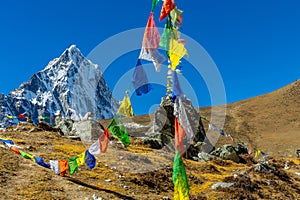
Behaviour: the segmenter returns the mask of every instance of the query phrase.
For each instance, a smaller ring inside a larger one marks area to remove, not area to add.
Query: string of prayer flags
[[[7,118],[12,119],[17,119],[19,117],[15,116],[7,116]]]
[[[50,162],[50,167],[55,173],[55,174],[59,175],[60,174],[59,163],[58,165],[58,160],[52,160],[48,161]]]
[[[58,160],[59,172],[60,176],[65,176],[66,172],[68,169],[68,160]]]
[[[186,134],[183,128],[181,127],[177,117],[175,117],[175,150],[178,150],[181,156],[182,155],[183,155],[185,151],[184,144],[184,138]]]
[[[130,144],[130,140],[128,136],[127,132],[123,124],[119,118],[115,115],[108,127],[108,128],[110,132],[113,136],[114,137],[119,140],[123,143],[125,147],[128,147]]]
[[[126,95],[125,95],[119,108],[117,112],[117,114],[124,115],[122,116],[129,117],[134,117],[134,115],[132,107],[129,96],[128,95],[128,91],[126,91]]]
[[[173,168],[172,176],[172,180],[174,185],[174,200],[188,200],[189,198],[189,193],[190,189],[187,176],[186,173],[185,166],[183,162],[182,158],[179,151],[177,150],[175,154]]]
[[[106,128],[103,133],[99,138],[100,146],[100,151],[101,153],[105,153],[107,151],[109,138],[109,133],[108,128]]]
[[[68,159],[68,163],[69,173],[71,174],[75,173],[78,169],[78,164],[77,162],[78,156],[74,156]]]
[[[166,90],[168,91],[165,91],[169,94],[173,93],[172,92],[172,70],[169,68],[171,68],[169,64],[168,66],[167,79],[167,83]]]
[[[165,0],[161,10],[160,16],[159,20],[161,21],[166,17],[167,17],[172,10],[176,7],[176,5],[174,1],[175,0]]]
[[[46,168],[50,168],[50,164],[45,163],[43,158],[41,158],[34,156],[35,162],[39,165]]]
[[[96,165],[96,160],[94,156],[88,151],[90,150],[86,150],[85,153],[84,160],[86,165],[91,169],[93,169]]]

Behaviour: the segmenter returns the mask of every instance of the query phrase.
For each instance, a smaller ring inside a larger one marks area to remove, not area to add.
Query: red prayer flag
[[[142,45],[146,50],[148,52],[147,50],[150,49],[157,49],[159,47],[160,35],[157,28],[155,24],[155,22],[153,18],[153,12],[150,12],[150,14],[146,28],[144,33],[144,37],[143,40]]]
[[[175,117],[175,147],[176,149],[174,150],[178,150],[181,155],[183,155],[185,151],[184,148],[184,138],[186,134],[186,133],[182,127],[181,127],[177,117]]]
[[[99,138],[100,148],[101,153],[105,153],[107,151],[109,138],[108,137],[109,131],[108,133],[108,128],[106,128],[103,133]]]
[[[26,118],[25,114],[20,114],[19,113],[18,118],[22,119]]]
[[[60,176],[65,176],[66,172],[68,169],[68,161],[66,160],[58,160],[58,163],[60,171]]]
[[[20,154],[20,152],[18,148],[14,147],[10,147],[10,151],[11,150],[17,154],[21,155]]]
[[[248,154],[251,155],[253,151],[253,148],[251,144],[249,144],[248,147]]]
[[[159,19],[160,21],[164,19],[176,6],[175,2],[173,1],[175,0],[165,0],[161,10],[160,19]]]

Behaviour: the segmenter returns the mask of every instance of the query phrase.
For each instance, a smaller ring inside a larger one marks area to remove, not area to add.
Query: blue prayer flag
[[[46,168],[50,168],[50,164],[48,164],[44,163],[44,162],[43,158],[41,158],[34,156],[35,161],[37,164]]]
[[[84,160],[85,160],[85,164],[91,169],[95,167],[96,164],[96,160],[94,156],[87,150],[86,149]]]
[[[176,97],[179,96],[183,95],[183,93],[181,89],[177,74],[177,72],[176,71],[172,71],[172,101],[175,102]]]
[[[140,59],[138,59],[135,69],[133,73],[133,80],[132,82],[135,89],[136,95],[141,96],[139,95],[146,94],[152,89],[151,84],[148,83],[148,79],[146,74],[141,63]]]
[[[13,141],[0,138],[0,141],[8,144],[14,145]]]

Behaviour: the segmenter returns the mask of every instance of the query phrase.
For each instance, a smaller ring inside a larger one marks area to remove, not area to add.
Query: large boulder
[[[217,149],[212,152],[211,151],[211,155],[213,155],[221,158],[225,160],[231,160],[237,163],[239,163],[241,160],[241,158],[239,157],[237,152],[234,146],[227,144],[228,145],[224,145]]]
[[[174,104],[172,101],[172,96],[168,95],[170,96],[163,97],[159,106],[154,114],[153,125],[146,134],[147,137],[144,138],[144,143],[149,144],[153,148],[161,149],[165,147],[168,148],[173,148],[169,150],[174,150],[175,124],[174,108]],[[185,148],[187,157],[191,159],[196,156],[197,157],[199,152],[210,152],[213,148],[206,136],[205,130],[203,125],[201,119],[199,112],[193,107],[191,101],[188,99],[183,99],[182,102],[186,111],[189,122],[193,132],[194,136],[191,141],[185,143]]]
[[[58,130],[61,135],[66,136],[72,135],[72,129],[74,121],[71,119],[65,119],[61,117],[56,117],[55,120],[55,124],[54,128]]]
[[[101,124],[94,120],[90,119],[84,119],[86,120],[77,121],[73,123],[72,132],[75,135],[80,136],[81,141],[85,142],[89,142],[94,141],[98,139],[101,133],[103,133],[103,128],[101,125]]]

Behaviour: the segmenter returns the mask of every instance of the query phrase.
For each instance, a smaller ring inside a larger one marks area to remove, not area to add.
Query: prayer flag
[[[140,59],[138,59],[135,69],[133,73],[133,80],[132,82],[135,89],[135,94],[139,96],[143,94],[147,94],[151,89],[151,85],[148,83],[148,79],[146,74],[141,63]]]
[[[85,160],[85,164],[91,169],[95,167],[96,164],[96,160],[94,156],[87,150],[86,149],[84,160]]]
[[[189,198],[189,193],[190,187],[189,189],[188,179],[186,173],[185,166],[183,162],[182,158],[179,152],[180,151],[176,151],[174,159],[174,163],[173,168],[172,178],[174,186],[174,200],[188,200]]]
[[[0,141],[6,144],[9,144],[14,145],[13,141],[5,138],[0,138]]]
[[[175,99],[180,96],[184,94],[183,93],[181,89],[177,74],[177,72],[176,71],[172,71],[172,101],[175,102]]]
[[[179,122],[181,126],[185,132],[187,136],[187,142],[191,142],[194,136],[194,132],[190,123],[190,120],[187,114],[187,112],[185,106],[183,102],[184,101],[182,97],[178,97],[180,98],[176,98],[174,106],[174,114],[178,119]]]
[[[99,138],[100,145],[100,149],[101,153],[105,153],[107,151],[109,138],[108,132],[108,128],[106,128],[103,133]]]
[[[257,149],[255,153],[255,158],[258,158],[261,153],[261,151]]]
[[[50,161],[50,165],[51,169],[56,173],[54,174],[58,174],[56,175],[60,174],[59,166],[58,161],[59,160],[50,160],[49,163]]]
[[[171,69],[174,71],[179,64],[181,59],[184,55],[187,55],[187,51],[182,43],[178,43],[175,39],[170,39],[170,48],[169,52],[168,52],[171,63]]]
[[[21,156],[26,159],[30,159],[35,162],[34,156],[32,154],[24,152],[20,150],[19,151]]]
[[[153,12],[159,1],[160,0],[153,0],[152,3],[152,12]]]
[[[221,135],[225,135],[225,134],[224,130],[220,129],[219,131]]]
[[[157,49],[147,49],[146,51],[146,48],[142,47],[139,57],[139,59],[147,60],[148,61],[152,62],[155,67],[155,70],[158,72],[160,72],[161,67],[160,67],[163,62],[166,61],[165,55],[164,57]]]
[[[182,127],[181,127],[177,117],[175,117],[175,150],[178,150],[180,153],[180,155],[183,155],[185,151],[184,146],[184,138],[186,134]]]
[[[22,119],[26,118],[25,114],[20,114],[19,113],[18,118]]]
[[[60,176],[65,176],[66,172],[68,169],[68,160],[58,160],[58,162],[60,173],[59,172]]]
[[[127,91],[126,94],[123,99],[121,104],[117,112],[117,114],[120,114],[127,117],[133,117],[134,115],[130,100],[130,98],[128,96]]]
[[[114,117],[108,127],[108,128],[110,132],[115,138],[119,140],[123,143],[125,147],[128,147],[130,144],[130,140],[128,136],[127,132],[123,124],[120,119],[116,116],[114,116]]]
[[[159,21],[160,19],[160,21],[164,19],[176,6],[175,2],[173,1],[175,0],[165,0],[161,10],[160,17]]]
[[[235,143],[234,139],[229,133],[229,136],[233,143]]]
[[[80,166],[84,165],[85,161],[84,162],[85,152],[83,152],[77,156],[78,158],[77,157],[77,162],[78,166]]]
[[[34,156],[35,162],[39,165],[46,168],[50,168],[50,164],[46,164],[43,159],[44,158],[41,158]]]
[[[12,146],[11,148],[10,146],[10,150],[11,150],[17,154],[21,155],[20,154],[20,150],[17,148]]]
[[[181,27],[182,21],[183,21],[182,16],[183,11],[180,10],[176,8],[174,8],[170,13],[172,23],[177,27],[179,27],[177,28]]]
[[[180,38],[180,35],[177,29],[174,28],[171,23],[170,19],[168,19],[165,25],[162,35],[160,39],[159,45],[163,48],[168,52],[170,49],[170,41],[171,39],[175,39],[176,40]]]
[[[248,144],[248,154],[251,155],[253,151],[253,148],[251,144]]]
[[[146,26],[142,43],[142,48],[143,46],[146,50],[147,51],[149,49],[153,49],[153,50],[158,48],[159,47],[160,35],[157,28],[155,24],[155,22],[153,18],[153,12],[150,12],[150,15]]]
[[[100,146],[99,139],[97,139],[89,148],[89,152],[93,155],[97,155],[100,154]]]
[[[78,169],[78,167],[77,160],[78,156],[75,156],[68,159],[68,166],[70,174],[71,174],[75,173]]]

